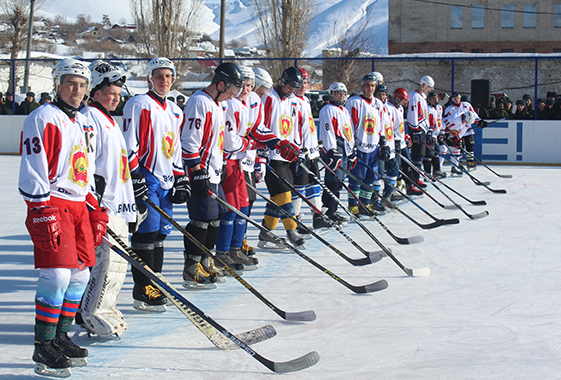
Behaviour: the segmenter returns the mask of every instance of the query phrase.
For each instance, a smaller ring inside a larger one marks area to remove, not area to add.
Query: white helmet
[[[62,82],[61,78],[65,75],[76,75],[85,78],[88,84],[88,89],[91,82],[91,73],[86,64],[83,62],[70,58],[65,58],[59,61],[52,71],[52,77],[56,88]]]
[[[103,61],[98,60],[91,63],[89,67],[91,71],[92,75],[92,94],[93,94],[104,85],[108,85],[113,83],[120,87],[125,83],[126,79],[126,75],[122,72],[120,68]]]
[[[258,88],[261,86],[268,88],[271,88],[273,84],[272,78],[266,70],[259,68],[254,68],[253,71],[255,75],[255,87]]]
[[[376,83],[377,84],[383,84],[383,77],[381,73],[376,71],[369,73],[371,75],[375,77]]]
[[[255,75],[254,71],[250,68],[246,66],[239,65],[238,68],[244,78],[247,78],[253,81],[254,84],[255,82]]]
[[[467,111],[463,114],[463,118],[466,124],[470,125],[474,123],[476,119],[476,113],[472,111]]]
[[[174,65],[172,61],[167,58],[163,57],[157,57],[159,58],[154,58],[148,62],[146,69],[146,76],[150,78],[152,77],[152,74],[154,70],[161,68],[166,68],[171,70],[173,76],[175,77],[176,75],[176,70]]]
[[[426,86],[434,87],[435,83],[432,77],[426,75],[421,78],[420,83],[421,87]]]
[[[337,101],[333,99],[333,97],[334,93],[339,91],[347,93],[347,89],[344,83],[338,82],[333,82],[329,87],[330,102],[335,105],[340,106],[341,106],[345,103],[346,97],[347,96],[344,97],[342,101]]]

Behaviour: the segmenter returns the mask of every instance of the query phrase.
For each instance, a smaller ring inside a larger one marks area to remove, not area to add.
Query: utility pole
[[[24,89],[23,93],[27,93],[29,89],[28,85],[29,79],[29,64],[31,45],[32,36],[33,28],[33,20],[34,6],[35,0],[30,0],[30,14],[29,19],[28,36],[26,54],[25,66],[24,77],[24,83],[23,87]]]
[[[225,43],[225,16],[226,0],[221,0],[220,27],[219,57],[222,61],[224,57]]]

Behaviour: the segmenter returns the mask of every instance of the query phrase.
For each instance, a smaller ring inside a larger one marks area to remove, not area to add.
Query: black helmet
[[[236,65],[230,62],[226,62],[221,64],[215,69],[214,76],[212,82],[217,83],[223,81],[227,84],[240,88],[243,86],[244,78]]]
[[[282,85],[287,84],[291,85],[293,88],[298,89],[302,87],[303,83],[303,78],[302,74],[300,70],[294,67],[288,67],[288,68],[284,70],[281,76],[281,80],[283,81]]]
[[[438,97],[438,94],[436,92],[432,91],[427,94],[427,98],[436,97]]]
[[[383,92],[388,93],[388,90],[386,85],[380,84],[376,86],[375,93],[378,93]]]

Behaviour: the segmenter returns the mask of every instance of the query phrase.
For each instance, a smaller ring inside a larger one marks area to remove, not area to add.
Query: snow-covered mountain
[[[379,48],[378,53],[387,54],[388,44],[388,0],[324,0],[316,2],[310,27],[308,43],[304,52],[303,56],[314,57],[321,55],[322,49],[333,47],[338,35],[345,29],[357,30],[367,19],[370,25],[366,32],[374,37]],[[74,0],[56,0],[37,13],[51,18],[57,15],[66,15],[69,20],[75,19],[79,14],[89,15],[94,22],[100,22],[106,13],[114,24],[123,20],[131,22],[130,10],[128,1],[115,2],[110,0],[99,0],[94,4],[86,4],[76,7]],[[236,39],[246,38],[250,46],[258,46],[259,42],[257,38],[250,8],[250,0],[227,0],[225,37],[227,42]],[[199,26],[202,33],[211,35],[213,39],[219,40],[220,6],[220,0],[204,0],[204,5],[199,18]],[[334,24],[337,30],[334,37]]]

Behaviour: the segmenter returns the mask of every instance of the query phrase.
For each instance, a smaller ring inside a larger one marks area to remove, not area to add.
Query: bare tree
[[[280,58],[299,58],[304,50],[312,17],[315,0],[251,0],[253,12],[253,19],[256,26],[259,39],[269,57]],[[292,64],[285,61],[273,61],[272,66],[269,70],[273,78],[278,78],[285,67]]]
[[[7,50],[9,53],[11,59],[17,59],[20,52],[24,49],[26,42],[29,23],[30,3],[28,0],[0,0],[0,8],[5,15],[10,29],[9,33]],[[16,73],[13,73],[11,68],[10,71],[9,88],[15,88],[20,78],[21,72],[20,74],[16,67]],[[45,2],[41,0],[35,1],[35,10],[39,9]],[[12,83],[12,78],[15,78],[15,83]]]
[[[184,57],[186,48],[189,46],[189,40],[197,26],[198,16],[202,3],[198,0],[129,0],[134,23],[137,25],[138,41],[141,46],[141,53],[147,57],[163,56],[170,58]]]

